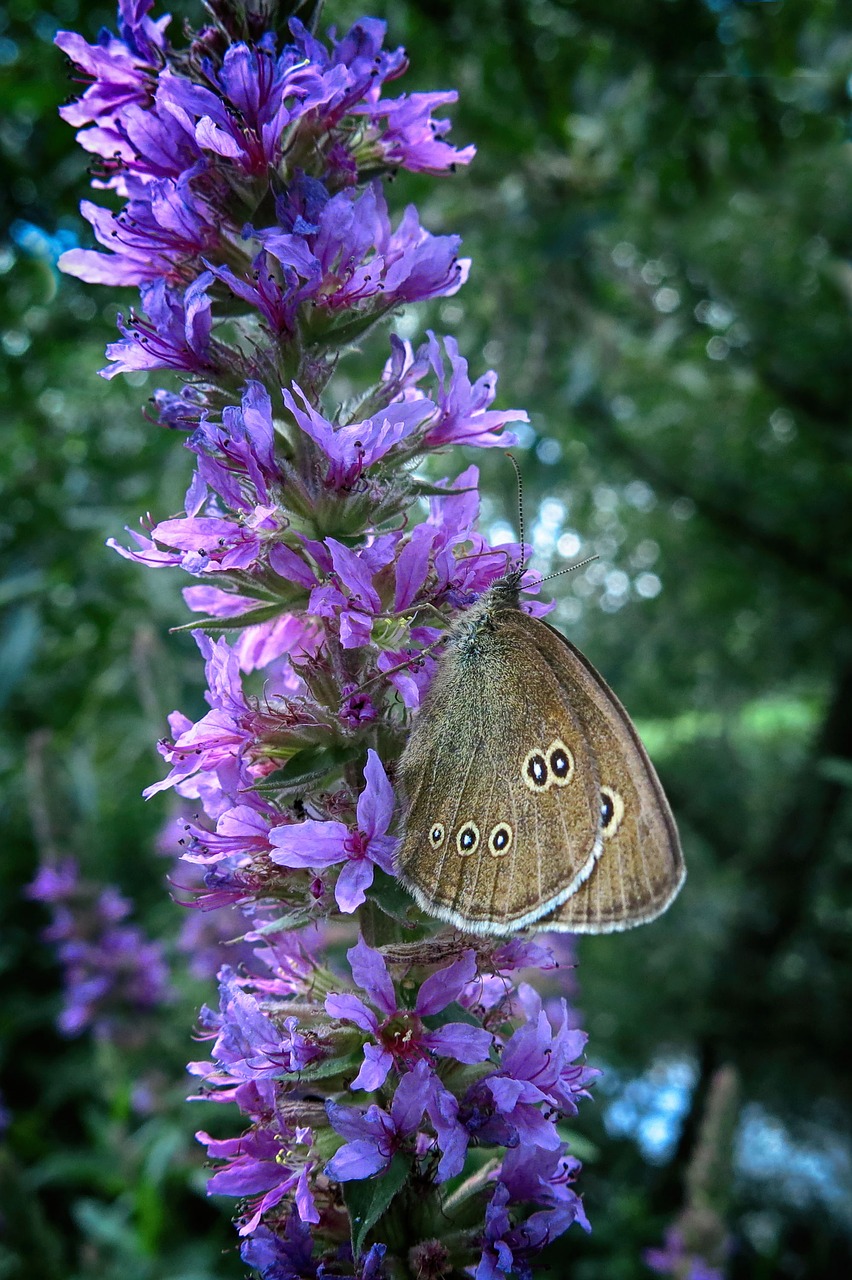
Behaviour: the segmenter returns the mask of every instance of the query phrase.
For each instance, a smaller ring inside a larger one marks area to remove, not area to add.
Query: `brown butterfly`
[[[456,619],[400,761],[399,776],[405,804],[404,830],[397,861],[400,878],[425,912],[472,932],[503,936],[530,925],[549,930],[596,933],[621,930],[655,919],[671,903],[684,880],[685,870],[675,822],[655,770],[624,708],[589,662],[552,626],[523,612],[518,605],[522,570],[517,568],[492,585],[475,604]]]

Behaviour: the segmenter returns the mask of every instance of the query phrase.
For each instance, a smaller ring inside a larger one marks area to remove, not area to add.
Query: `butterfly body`
[[[532,924],[580,932],[620,930],[661,913],[683,880],[683,865],[674,822],[659,782],[626,713],[591,666],[556,630],[519,609],[520,572],[514,571],[496,583],[455,620],[398,768],[407,813],[398,860],[400,877],[425,911],[471,932],[505,935]]]

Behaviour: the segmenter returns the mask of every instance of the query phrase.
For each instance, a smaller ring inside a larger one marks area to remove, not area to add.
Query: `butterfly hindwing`
[[[401,877],[425,910],[470,931],[507,934],[532,922],[574,893],[592,870],[599,849],[600,781],[594,752],[590,749],[579,718],[546,655],[530,644],[526,624],[532,621],[515,609],[504,609],[490,617],[486,637],[461,627],[441,660],[400,762],[399,778],[408,809],[398,862]],[[508,669],[514,673],[510,683],[500,676]]]
[[[603,811],[601,854],[590,877],[552,913],[538,922],[540,928],[582,932],[608,932],[622,930],[648,921],[661,914],[677,894],[686,874],[674,819],[655,770],[624,708],[599,674],[578,650],[549,625],[532,621],[537,647],[557,676],[562,689],[580,721],[599,768]]]

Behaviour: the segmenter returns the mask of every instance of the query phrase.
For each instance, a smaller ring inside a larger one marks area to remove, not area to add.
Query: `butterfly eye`
[[[553,783],[558,786],[564,786],[569,784],[574,777],[575,763],[573,753],[561,740],[557,739],[552,742],[547,752],[548,764]]]
[[[507,853],[512,844],[513,834],[511,826],[507,823],[501,822],[496,825],[490,833],[488,843],[491,854],[496,857],[501,857]]]
[[[459,830],[456,837],[456,844],[459,853],[464,856],[468,856],[474,853],[478,847],[480,840],[480,831],[474,822],[466,822]]]
[[[522,765],[522,777],[525,784],[531,791],[538,792],[547,790],[550,785],[547,760],[543,752],[538,749],[532,749],[525,758]]]
[[[438,848],[443,844],[445,836],[445,829],[442,823],[435,823],[430,831],[429,836],[430,843],[434,848]]]
[[[604,785],[601,789],[601,834],[606,838],[610,838],[615,835],[624,817],[625,807],[622,797],[610,787]]]

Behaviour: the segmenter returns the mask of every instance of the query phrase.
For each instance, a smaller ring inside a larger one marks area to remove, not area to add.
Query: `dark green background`
[[[602,557],[592,571],[556,581],[560,625],[605,673],[642,728],[678,815],[690,873],[682,898],[662,921],[627,936],[581,942],[578,1002],[606,1080],[576,1125],[589,1149],[582,1184],[594,1234],[569,1233],[551,1259],[555,1275],[626,1280],[649,1275],[640,1258],[682,1206],[685,1174],[710,1074],[725,1062],[739,1070],[743,1100],[735,1162],[726,1182],[732,1277],[834,1278],[848,1267],[852,1226],[848,1043],[852,980],[852,736],[850,336],[849,78],[852,67],[850,7],[821,0],[742,4],[691,0],[481,0],[424,4],[389,4],[392,42],[407,44],[414,67],[402,88],[460,88],[454,139],[480,148],[472,168],[445,180],[401,176],[389,195],[398,208],[413,198],[431,230],[461,231],[475,265],[460,296],[414,312],[410,323],[456,334],[476,374],[493,365],[501,374],[501,404],[527,407],[534,426],[519,453],[542,569],[579,549]],[[169,940],[179,924],[153,843],[168,808],[138,794],[162,770],[153,746],[172,707],[201,711],[201,666],[191,642],[167,631],[184,620],[178,575],[147,573],[105,550],[103,541],[150,509],[161,517],[178,510],[191,463],[178,438],[147,424],[139,408],[160,380],[106,383],[95,375],[124,297],[58,277],[45,258],[5,238],[0,259],[3,419],[1,533],[4,566],[0,675],[3,815],[0,1088],[13,1119],[0,1153],[0,1277],[209,1280],[243,1275],[226,1216],[203,1200],[204,1171],[191,1134],[211,1109],[181,1106],[194,1010],[210,989],[181,977],[182,998],[135,1047],[113,1052],[54,1034],[58,972],[39,935],[45,913],[19,896],[41,852],[73,852],[91,877],[120,883],[149,931]],[[50,9],[23,0],[0,8],[1,220],[88,235],[75,210],[86,189],[85,160],[55,108],[73,90],[51,38],[58,24],[93,34],[113,13],[61,0]],[[515,519],[512,474],[498,451],[434,461],[452,472],[474,459],[483,466],[487,529]],[[160,1079],[154,1114],[137,1116],[128,1102],[135,1079]],[[344,363],[339,393],[374,376],[376,351]],[[343,26],[360,12],[351,3],[327,4],[326,19]]]

